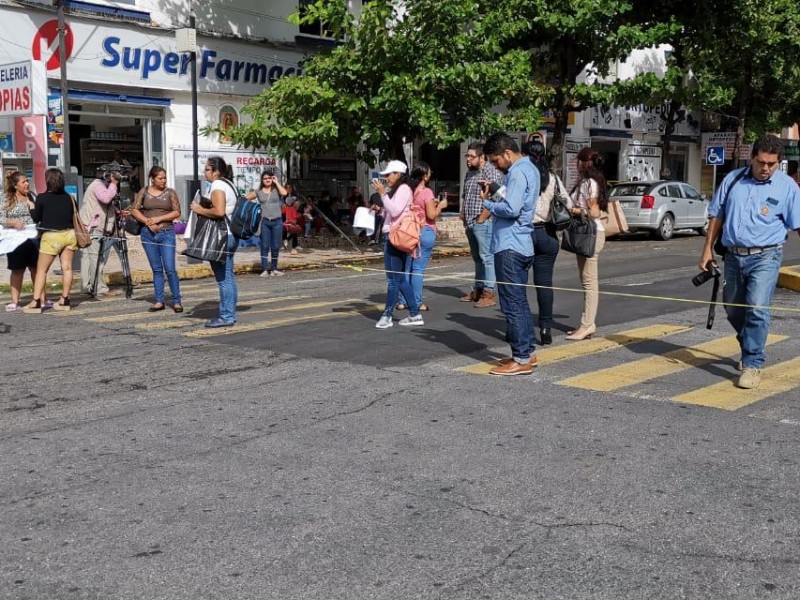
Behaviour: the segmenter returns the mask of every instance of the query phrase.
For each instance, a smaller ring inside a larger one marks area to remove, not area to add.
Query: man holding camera
[[[538,361],[534,353],[534,324],[527,297],[528,273],[532,267],[534,252],[532,239],[534,207],[540,193],[540,173],[527,157],[522,155],[516,141],[505,133],[497,133],[485,141],[483,151],[496,169],[506,174],[505,186],[491,198],[491,182],[481,179],[483,206],[494,219],[491,247],[494,257],[500,306],[506,320],[506,338],[511,347],[512,357],[490,371],[492,375],[512,376],[531,373]]]
[[[718,236],[725,248],[723,300],[728,320],[736,331],[741,348],[741,372],[737,386],[744,389],[757,389],[761,380],[761,371],[766,359],[765,347],[770,325],[769,307],[776,287],[788,229],[800,230],[800,190],[791,178],[779,170],[783,149],[781,141],[772,135],[764,135],[755,142],[752,149],[750,166],[732,171],[722,181],[709,207],[709,226],[699,266],[703,272],[712,272],[716,265],[713,256],[713,248]]]
[[[475,265],[475,282],[470,293],[460,298],[460,302],[473,302],[476,308],[488,308],[496,305],[495,294],[495,281],[494,258],[491,249],[493,221],[476,222],[482,211],[481,186],[479,182],[485,180],[491,182],[500,183],[504,177],[487,160],[484,154],[484,144],[477,142],[469,144],[465,157],[467,169],[463,190],[463,202],[460,214],[464,224],[472,258]]]
[[[115,220],[116,216],[114,207],[112,202],[117,195],[121,178],[120,172],[112,170],[104,175],[93,180],[84,193],[79,213],[79,217],[89,233],[92,241],[90,246],[81,251],[81,273],[82,291],[96,297],[109,295],[110,291],[103,278],[103,273],[113,241],[112,239],[105,239],[108,232],[114,231]]]

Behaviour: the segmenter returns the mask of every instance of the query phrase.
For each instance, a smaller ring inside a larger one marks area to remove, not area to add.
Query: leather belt
[[[770,249],[775,248],[779,246],[779,244],[770,245],[761,247],[728,247],[727,251],[737,255],[744,256],[762,253],[764,251]]]

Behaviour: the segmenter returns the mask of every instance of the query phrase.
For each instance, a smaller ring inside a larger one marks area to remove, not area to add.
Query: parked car
[[[625,216],[630,232],[648,230],[658,239],[669,240],[677,229],[694,229],[702,235],[706,234],[708,223],[708,202],[697,190],[687,183],[675,181],[642,181],[616,183],[609,191],[609,201],[618,201]]]

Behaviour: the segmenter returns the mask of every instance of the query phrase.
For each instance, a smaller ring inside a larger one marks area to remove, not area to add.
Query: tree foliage
[[[423,137],[440,146],[500,130],[529,131],[538,127],[546,110],[555,120],[552,147],[558,169],[569,114],[597,105],[656,104],[669,103],[665,126],[665,160],[669,153],[670,137],[685,107],[733,114],[740,131],[774,129],[797,120],[800,104],[800,7],[792,0],[658,0],[442,0],[369,0],[357,21],[342,0],[318,0],[302,15],[293,16],[295,23],[320,20],[342,43],[307,60],[301,76],[282,78],[250,102],[243,111],[252,118],[230,133],[235,143],[249,147],[268,147],[312,153],[337,148],[361,148],[364,158],[372,158],[368,149],[378,149],[383,157],[401,157],[401,143]],[[641,73],[631,79],[597,82],[616,61],[624,60],[632,50],[652,47],[668,43],[672,48],[664,73]]]

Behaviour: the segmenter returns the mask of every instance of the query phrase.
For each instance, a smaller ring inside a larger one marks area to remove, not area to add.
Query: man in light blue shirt
[[[765,348],[770,324],[769,306],[773,297],[783,256],[783,246],[787,239],[787,229],[800,230],[800,189],[790,177],[778,170],[783,151],[782,142],[774,136],[764,135],[754,143],[750,167],[735,170],[727,175],[718,189],[709,207],[709,227],[700,263],[701,270],[707,271],[713,260],[712,248],[719,234],[726,249],[724,268],[725,284],[723,298],[728,319],[736,331],[741,348],[741,372],[737,386],[746,389],[758,388],[761,378],[761,370],[766,358]]]
[[[494,218],[492,237],[492,251],[494,255],[498,297],[507,325],[506,337],[511,346],[512,357],[490,371],[494,375],[512,375],[529,374],[538,363],[534,353],[534,325],[527,297],[528,274],[533,262],[532,224],[534,207],[540,192],[540,173],[526,156],[522,155],[516,141],[506,134],[500,133],[492,136],[484,143],[484,153],[495,168],[507,174],[505,180],[505,192],[484,201],[484,207]],[[488,182],[484,182],[484,196],[488,196]]]

